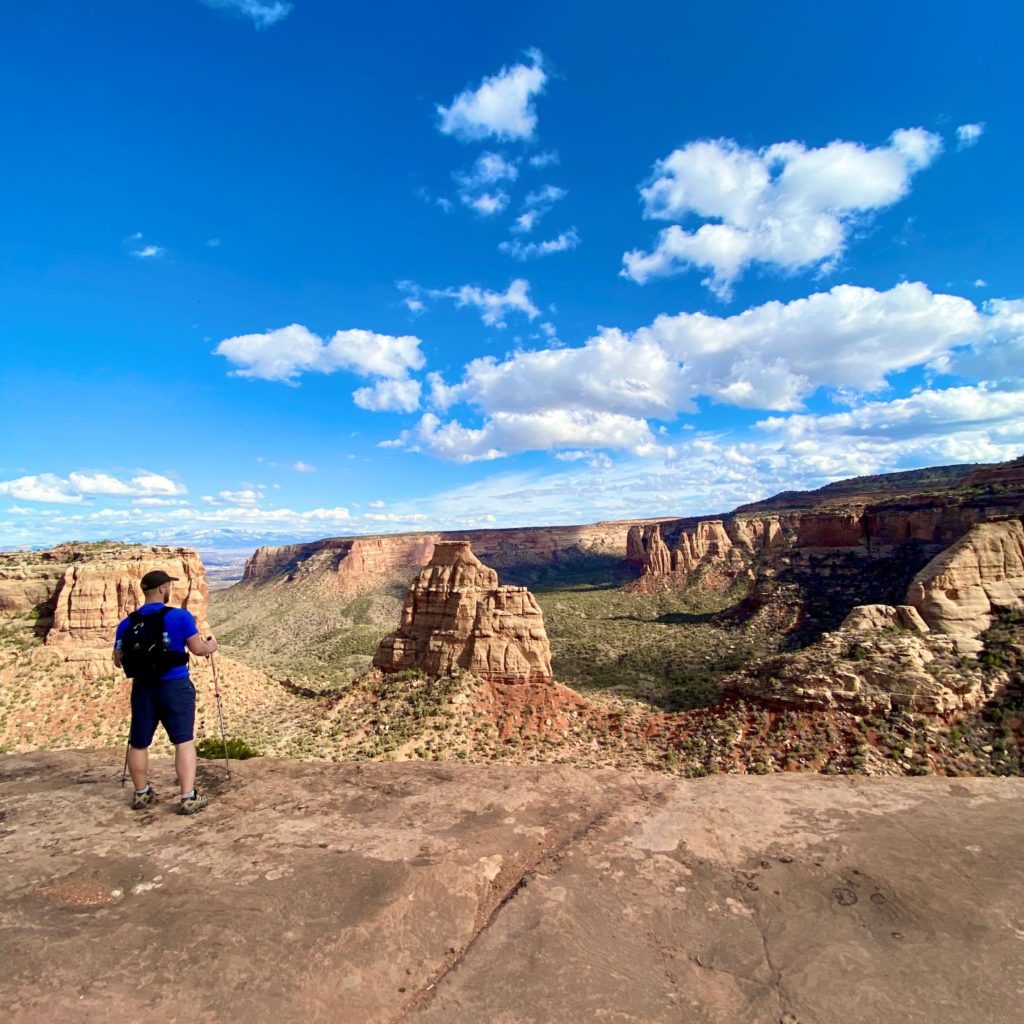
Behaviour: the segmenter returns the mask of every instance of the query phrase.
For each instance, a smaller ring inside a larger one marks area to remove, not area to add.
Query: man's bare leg
[[[180,788],[182,794],[190,793],[194,787],[197,758],[194,740],[175,745],[175,766]]]
[[[130,746],[128,750],[128,770],[136,791],[142,791],[147,785],[149,760],[147,748],[136,748]]]

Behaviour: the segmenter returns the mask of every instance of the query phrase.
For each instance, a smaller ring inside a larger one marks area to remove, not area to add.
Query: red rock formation
[[[197,553],[193,549],[164,547],[132,548],[118,546],[92,553],[88,560],[76,562],[67,567],[54,598],[54,622],[46,638],[47,645],[96,647],[111,643],[117,623],[144,602],[139,582],[144,573],[160,568],[180,581],[173,584],[171,604],[188,609],[201,624],[205,621],[208,592],[205,580],[205,570]]]
[[[378,586],[381,575],[418,569],[428,562],[436,543],[468,539],[481,557],[500,569],[549,566],[589,557],[627,559],[640,566],[645,556],[637,534],[650,520],[625,520],[581,526],[559,526],[527,528],[329,538],[307,544],[260,548],[247,560],[242,581],[260,583],[318,577],[330,577],[349,593]]]
[[[526,587],[499,586],[497,572],[483,564],[473,553],[469,541],[436,543],[431,560],[408,591],[399,628],[381,641],[372,665],[388,673],[414,668],[432,675],[445,675],[461,670],[496,683],[549,683],[552,677],[549,645],[540,608]]]
[[[1000,611],[1020,610],[1024,605],[1024,526],[1019,518],[975,525],[963,538],[944,551],[915,576],[908,591],[907,602],[914,606],[932,629],[950,635],[962,653],[978,653],[982,648],[980,634],[989,627],[995,614]]]

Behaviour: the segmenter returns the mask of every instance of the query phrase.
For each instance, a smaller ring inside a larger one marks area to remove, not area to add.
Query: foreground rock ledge
[[[134,815],[117,785],[119,751],[40,753],[0,758],[0,847],[3,851],[0,998],[7,1024],[125,1020],[215,1022],[570,1024],[574,1022],[766,1022],[1009,1022],[1018,1020],[1024,951],[1024,781],[1005,779],[835,779],[803,775],[686,780],[554,766],[415,764],[316,765],[259,759],[235,765],[229,786],[215,767],[202,768],[215,802],[196,819],[174,815],[169,801]],[[157,761],[153,780],[162,794],[172,792],[172,765]]]

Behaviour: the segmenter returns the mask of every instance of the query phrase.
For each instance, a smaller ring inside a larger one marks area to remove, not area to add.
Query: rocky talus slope
[[[398,629],[382,639],[372,665],[385,672],[416,670],[432,675],[450,675],[456,671],[468,672],[490,683],[547,683],[552,682],[551,653],[541,610],[526,587],[499,586],[497,572],[483,564],[474,554],[468,541],[436,543],[431,558],[407,592]]]
[[[117,784],[120,750],[0,757],[0,835],[5,846],[0,905],[5,954],[0,960],[0,991],[6,1024],[85,1024],[116,1016],[164,1024],[186,1020],[215,1024],[397,1024],[585,1024],[603,1020],[637,1024],[879,1024],[1016,1024],[1020,1010],[1017,980],[1023,971],[1024,789],[1020,780],[760,778],[730,776],[693,780],[556,766],[316,765],[264,760],[235,764],[229,781],[215,765],[201,768],[200,783],[214,798],[200,818],[181,818],[166,801],[134,814]],[[152,778],[160,795],[174,788],[171,761],[155,761]]]

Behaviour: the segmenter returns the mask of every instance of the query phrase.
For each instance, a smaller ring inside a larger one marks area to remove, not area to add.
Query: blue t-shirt
[[[186,649],[186,641],[198,632],[194,617],[188,611],[178,608],[169,608],[164,620],[165,631],[164,643],[166,650],[183,653]],[[160,676],[161,680],[170,680],[188,678],[188,663],[174,668]],[[119,622],[115,636],[114,650],[120,651],[123,637],[129,625],[129,618]],[[159,611],[166,606],[159,602],[152,602],[142,606],[137,610],[144,615]]]

